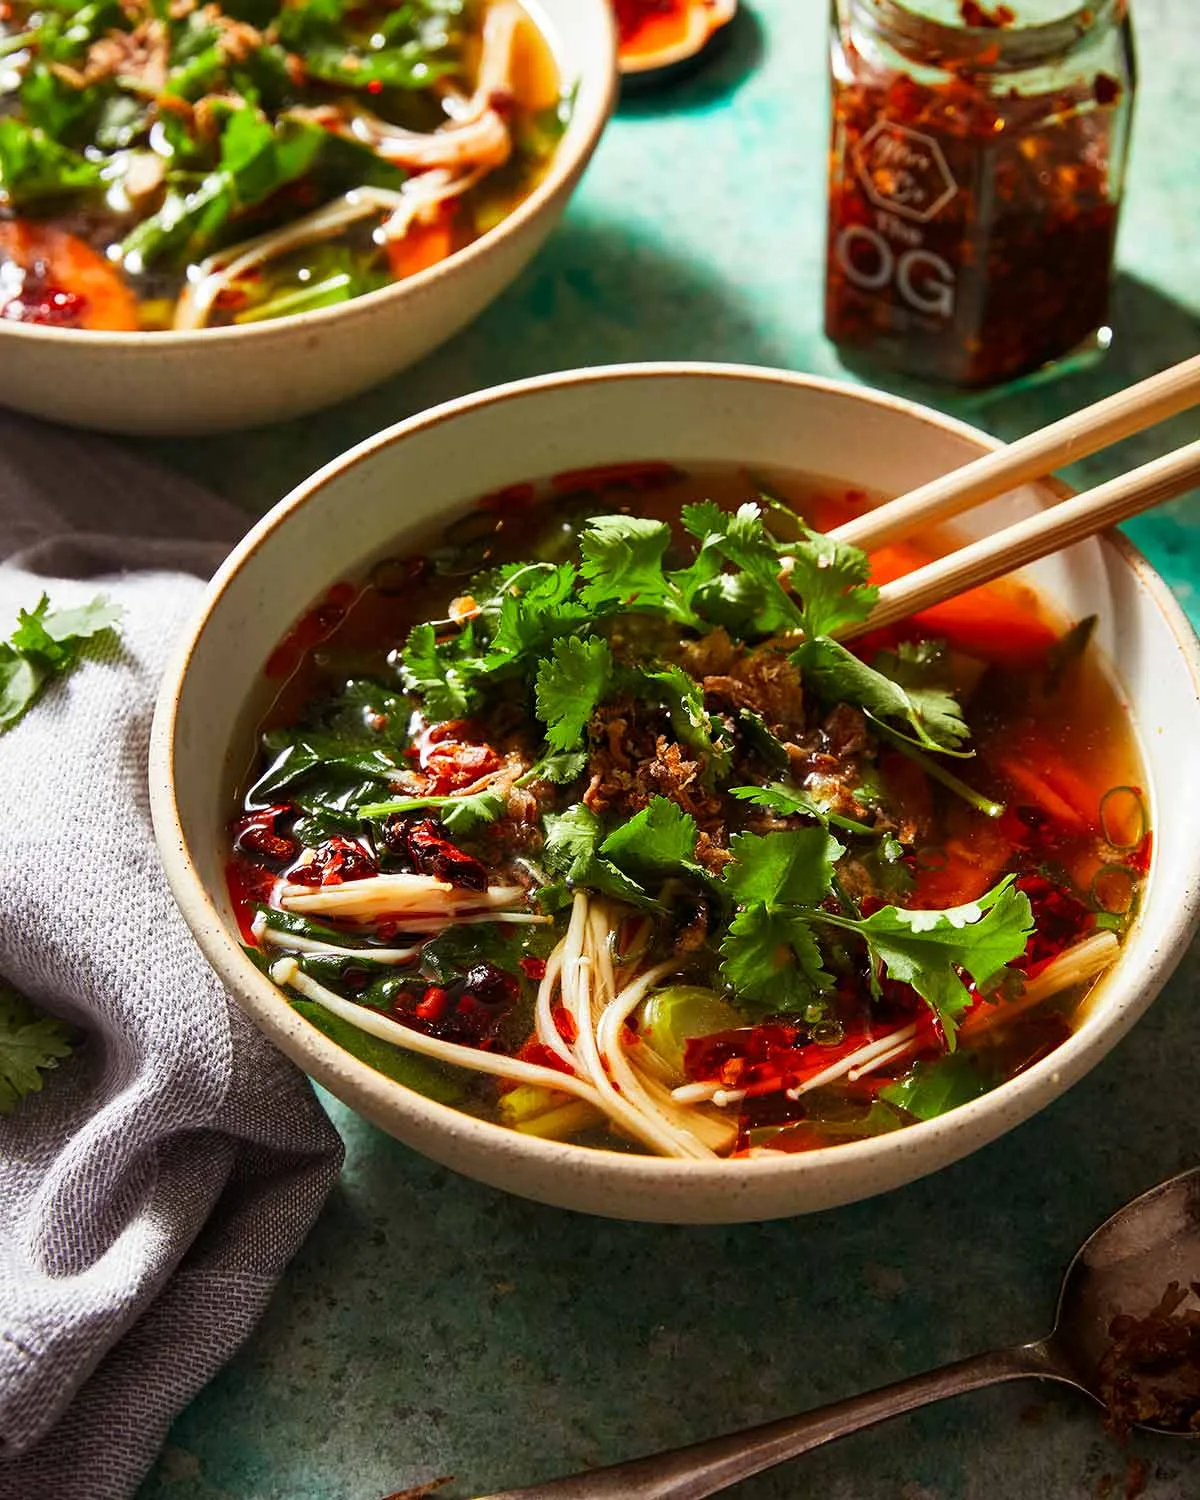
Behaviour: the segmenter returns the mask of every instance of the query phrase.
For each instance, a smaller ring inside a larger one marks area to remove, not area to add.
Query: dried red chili
[[[990,385],[1024,374],[1081,346],[1106,323],[1132,88],[1132,46],[1122,0],[1106,0],[1073,25],[1028,27],[1006,8],[963,4],[964,26],[935,22],[919,14],[919,0],[834,0],[833,108],[825,322],[827,335],[846,352],[921,378],[968,386]]]

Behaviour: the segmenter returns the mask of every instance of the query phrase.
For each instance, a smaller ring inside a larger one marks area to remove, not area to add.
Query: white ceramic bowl
[[[46,328],[0,320],[0,405],[65,423],[123,433],[180,435],[244,427],[300,415],[356,394],[419,359],[475,318],[524,268],[554,227],[597,144],[613,105],[616,85],[616,50],[610,0],[525,0],[528,8],[550,38],[565,84],[577,87],[572,117],[543,182],[502,224],[438,265],[381,290],[326,309],[245,326],[180,333],[108,333]]]
[[[736,1222],[820,1209],[881,1192],[948,1164],[1006,1132],[1070,1087],[1114,1045],[1148,1006],[1179,959],[1197,923],[1200,784],[1190,770],[1200,721],[1200,650],[1180,608],[1140,555],[1116,534],[1090,541],[1028,569],[1028,578],[1069,618],[1100,615],[1099,639],[1133,715],[1149,771],[1155,848],[1143,912],[1078,1030],[1051,1056],[986,1096],[946,1116],[865,1142],[738,1164],[669,1161],[528,1138],[428,1101],[357,1062],[300,1019],[239,948],[222,874],[236,779],[249,762],[254,724],[270,694],[261,666],[288,628],[338,579],[359,577],[373,560],[403,547],[405,536],[508,484],[568,470],[645,459],[801,470],[885,494],[911,488],[995,446],[986,436],[947,418],[887,396],[780,372],[731,367],[639,365],[556,376],[495,389],[436,409],[378,435],[322,470],[272,510],[227,560],[163,684],[151,747],[151,793],[157,839],[175,896],[205,955],[258,1026],[299,1065],[364,1116],[425,1154],[468,1175],[545,1202],[617,1217],[675,1222]],[[974,514],[960,529],[978,534],[1047,502],[1051,492],[1029,487]]]

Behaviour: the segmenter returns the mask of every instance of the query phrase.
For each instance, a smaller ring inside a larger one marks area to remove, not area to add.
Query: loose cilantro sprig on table
[[[20,610],[16,627],[7,642],[0,642],[0,733],[12,726],[24,715],[52,679],[66,675],[76,664],[86,642],[119,624],[123,611],[101,596],[82,606],[54,610],[44,594],[32,611]]]
[[[42,1014],[12,988],[0,981],[0,1116],[12,1113],[23,1098],[42,1089],[44,1073],[53,1069],[74,1050],[69,1028],[58,1019]]]

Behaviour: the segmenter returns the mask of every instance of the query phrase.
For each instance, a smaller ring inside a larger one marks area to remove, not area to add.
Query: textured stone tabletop
[[[455,1474],[449,1500],[636,1454],[831,1400],[941,1362],[1047,1331],[1061,1270],[1080,1239],[1126,1199],[1198,1158],[1197,949],[1145,1020],[1087,1080],[1030,1123],[949,1171],[873,1202],[809,1218],[731,1229],[667,1229],[586,1219],[508,1198],[436,1168],[327,1100],[349,1150],[344,1178],[247,1347],[180,1419],[139,1500],[370,1500],[441,1474]],[[632,359],[711,357],[841,374],[820,332],[826,118],[824,0],[755,0],[728,48],[681,87],[624,105],[565,220],[536,264],[476,325],[412,371],[351,404],[305,422],[228,438],[144,445],[257,511],[358,438],[434,402],[504,380],[553,369]],[[1081,1398],[1027,1384],[974,1394],[838,1444],[731,1492],[750,1500],[797,1496],[844,1500],[1192,1500],[1200,1495],[1200,1445],[1141,1438],[1119,1449]],[[1120,256],[1115,345],[1102,365],[1027,391],[954,407],[979,424],[1011,437],[1200,349],[1200,27],[1195,0],[1134,0],[1143,75]],[[1200,621],[1200,496],[1194,495],[1128,528]],[[1184,419],[1084,467],[1099,476],[1190,433]]]

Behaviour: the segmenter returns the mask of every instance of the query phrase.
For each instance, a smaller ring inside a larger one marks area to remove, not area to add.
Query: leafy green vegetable
[[[874,831],[866,825],[832,812],[818,804],[809,794],[797,788],[787,786],[782,783],[774,783],[767,786],[745,786],[729,788],[729,795],[767,809],[781,816],[811,816],[826,825],[831,825],[853,834],[870,835]]]
[[[804,642],[791,657],[800,669],[805,683],[830,705],[842,702],[860,706],[876,719],[903,724],[918,745],[940,753],[959,754],[969,732],[954,697],[941,687],[917,686],[908,663],[893,664],[902,680],[898,680],[863,662],[840,643],[822,636]]]
[[[821,826],[793,831],[738,835],[729,843],[734,859],[724,870],[723,881],[743,909],[734,917],[721,944],[722,972],[742,1003],[749,1002],[765,1011],[806,1010],[815,997],[832,986],[832,977],[825,971],[819,945],[812,931],[810,910],[826,898],[832,887],[835,861],[845,852],[843,847]]]
[[[821,826],[760,835],[745,833],[734,836],[729,847],[735,859],[725,868],[723,879],[738,902],[744,905],[759,903],[773,908],[785,905],[817,906],[827,897],[831,887],[834,865],[846,849]]]
[[[700,552],[691,568],[675,576],[702,615],[746,635],[767,635],[801,626],[802,616],[796,601],[782,584],[784,566],[781,547],[764,527],[760,507],[750,502],[731,514],[709,501],[684,507],[681,516],[683,526],[700,541]],[[730,574],[721,570],[725,561],[740,571]]]
[[[485,619],[491,621],[493,633],[486,656],[477,664],[478,671],[491,673],[514,668],[533,658],[543,656],[556,639],[592,622],[592,614],[574,595],[578,575],[573,565],[537,565],[509,567],[489,598],[476,595]]]
[[[561,785],[575,781],[586,769],[588,758],[586,751],[556,753],[545,756],[520,778],[518,784],[526,785],[540,778]]]
[[[925,999],[941,1021],[951,1047],[958,1020],[970,1004],[970,996],[957,971],[961,968],[984,990],[997,984],[1007,964],[1023,953],[1034,926],[1028,897],[1014,888],[1014,876],[1008,876],[977,901],[938,911],[909,910],[889,905],[858,921],[822,912],[820,921],[860,934],[866,941],[872,958],[883,965],[890,978],[910,985]]]
[[[420,956],[420,972],[424,978],[438,984],[450,983],[481,962],[488,962],[504,972],[517,974],[519,962],[528,940],[525,932],[518,934],[500,924],[481,923],[467,927],[450,927],[423,944]]]
[[[361,805],[356,809],[359,818],[376,819],[423,810],[434,811],[447,833],[455,837],[467,836],[494,822],[504,811],[506,798],[500,793],[485,789],[480,792],[465,796],[442,796],[403,798]]]
[[[792,565],[789,576],[790,585],[802,599],[801,622],[808,639],[833,635],[839,630],[866,619],[878,599],[878,589],[868,583],[870,564],[865,552],[802,526],[802,538],[788,548]]]
[[[273,124],[257,107],[244,103],[224,108],[219,141],[219,158],[214,170],[189,191],[186,186],[174,186],[160,211],[142,220],[122,243],[122,254],[148,266],[168,259],[183,265],[204,255],[215,243],[229,218],[261,203],[283,187],[308,175],[327,146],[328,133],[317,125],[293,115],[281,115]]]
[[[544,820],[546,835],[543,857],[546,868],[569,886],[583,886],[639,906],[656,906],[642,887],[628,877],[613,863],[598,853],[602,832],[600,821],[590,809],[580,802],[560,814],[546,814]]]
[[[0,118],[0,197],[18,209],[58,196],[97,187],[101,180],[101,166],[60,143],[41,129],[9,116]]]
[[[410,631],[402,656],[402,672],[405,686],[422,696],[427,717],[433,722],[467,717],[475,705],[475,692],[463,670],[448,652],[439,649],[433,624],[421,623]],[[471,629],[468,624],[461,633],[457,650],[470,643]]]
[[[536,714],[547,724],[546,740],[555,751],[572,751],[579,745],[587,722],[607,689],[613,673],[613,659],[608,643],[601,637],[592,635],[584,638],[566,637],[555,642],[550,657],[541,662],[536,679]]]
[[[1033,927],[1029,898],[1015,889],[1011,875],[975,902],[944,910],[908,910],[888,905],[865,919],[825,910],[822,904],[835,886],[835,865],[846,850],[820,826],[764,835],[740,834],[730,842],[734,860],[724,871],[724,881],[741,908],[721,945],[722,971],[740,997],[780,1010],[782,995],[793,1006],[830,987],[812,925],[825,926],[857,935],[865,941],[871,958],[894,980],[911,985],[937,1015],[952,1046],[957,1021],[971,1001],[958,970],[964,970],[982,990],[996,985],[1006,972],[1005,966],[1023,952]]]
[[[995,1086],[996,1080],[985,1072],[978,1054],[970,1052],[957,1052],[931,1062],[918,1061],[904,1078],[881,1089],[878,1095],[888,1103],[923,1121],[933,1119],[981,1096]]]
[[[763,1014],[793,1011],[807,1013],[814,998],[832,987],[833,978],[824,968],[820,948],[806,913],[761,903],[752,904],[735,915],[721,944],[722,973],[734,991],[740,1007]]]
[[[667,798],[655,795],[646,807],[615,829],[600,846],[600,854],[629,875],[661,880],[684,871],[701,874],[694,857],[698,833],[695,820]]]
[[[54,611],[44,594],[33,611],[20,610],[17,626],[7,643],[0,643],[0,732],[16,723],[33,703],[50,679],[67,674],[79,659],[85,642],[114,627],[122,617],[122,611],[101,596],[82,606]]]
[[[0,1116],[12,1113],[23,1098],[42,1089],[43,1073],[53,1069],[74,1050],[70,1030],[62,1021],[39,1013],[27,1000],[6,984],[0,981]]]
[[[678,597],[666,579],[663,563],[671,539],[669,526],[664,522],[632,516],[615,515],[594,517],[580,537],[581,574],[587,581],[581,593],[582,604],[592,609],[636,602],[639,609],[665,607],[674,602],[679,609]]]
[[[371,1068],[427,1097],[446,1104],[458,1103],[465,1091],[463,1078],[460,1072],[423,1058],[362,1031],[327,1010],[318,1003],[296,997],[288,997],[293,1009],[331,1040]]]

